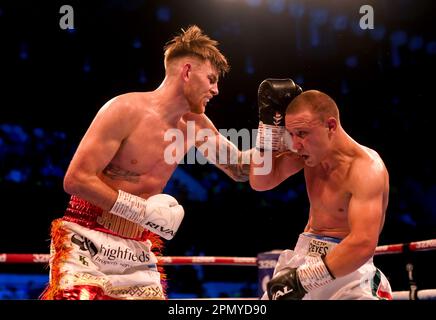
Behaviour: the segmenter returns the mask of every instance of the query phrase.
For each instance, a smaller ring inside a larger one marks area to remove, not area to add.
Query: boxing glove
[[[117,200],[109,212],[136,223],[167,240],[169,240],[173,238],[179,227],[184,216],[184,210],[182,206],[178,204],[177,200],[171,196],[166,194],[158,194],[150,197],[146,200],[142,198],[123,191],[119,189]]]
[[[301,87],[296,84],[290,79],[266,79],[259,85],[258,92],[259,122],[258,132],[256,142],[256,148],[261,151],[265,150],[280,151],[293,148],[291,147],[292,140],[288,137],[283,137],[286,133],[285,124],[285,116],[286,108],[292,100],[302,92]]]
[[[279,271],[267,284],[267,292],[269,300],[299,300],[303,298],[305,294],[316,288],[322,287],[335,279],[325,264],[322,256],[310,257],[312,256],[306,258],[306,262],[297,268],[286,268]]]

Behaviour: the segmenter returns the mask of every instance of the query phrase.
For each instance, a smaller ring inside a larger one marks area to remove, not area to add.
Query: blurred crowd
[[[359,0],[336,5],[325,2],[285,1],[242,1],[236,2],[210,1],[163,1],[158,4],[138,1],[107,1],[105,5],[72,3],[76,19],[76,30],[61,30],[50,24],[60,15],[53,6],[42,4],[38,7],[25,1],[0,6],[0,36],[3,42],[0,57],[0,92],[3,98],[0,116],[0,192],[2,199],[2,214],[7,217],[7,226],[0,237],[0,249],[4,252],[48,252],[48,233],[50,221],[62,215],[68,199],[62,188],[63,175],[84,131],[101,105],[113,96],[124,92],[153,90],[163,78],[162,45],[182,27],[195,23],[220,42],[222,51],[228,56],[232,69],[229,75],[220,81],[220,95],[210,103],[207,113],[218,128],[257,129],[257,86],[265,77],[292,78],[305,89],[324,90],[338,102],[343,126],[357,141],[378,151],[386,163],[391,179],[390,201],[380,244],[414,241],[434,238],[436,223],[436,201],[435,158],[430,151],[433,144],[434,75],[436,60],[436,31],[432,28],[431,1],[365,1],[374,5],[375,29],[369,30],[359,29]],[[256,256],[260,252],[292,246],[306,223],[308,204],[303,176],[299,174],[273,190],[260,193],[251,189],[248,183],[235,183],[212,165],[184,164],[179,166],[164,191],[176,197],[186,210],[186,217],[175,240],[167,243],[166,255]],[[223,290],[212,294],[224,296],[235,293],[225,286],[226,277],[235,282],[241,279],[237,294],[256,295],[256,271],[222,272],[204,267],[169,268],[169,279],[176,279],[170,292],[181,295],[186,281],[192,289],[188,294],[207,295],[206,282],[224,283]],[[17,291],[2,289],[2,299],[6,293],[18,297]],[[14,18],[18,15],[28,24],[17,25]],[[204,17],[204,10],[215,11],[215,17]],[[185,6],[196,8],[186,14]],[[46,19],[50,13],[54,19]]]

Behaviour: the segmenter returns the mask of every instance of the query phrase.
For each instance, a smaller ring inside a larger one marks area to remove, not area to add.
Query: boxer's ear
[[[182,73],[182,77],[184,81],[189,81],[190,75],[192,69],[192,65],[189,63],[185,63],[183,66]]]
[[[326,122],[326,127],[327,127],[329,132],[335,132],[338,126],[338,120],[333,117],[329,117]]]

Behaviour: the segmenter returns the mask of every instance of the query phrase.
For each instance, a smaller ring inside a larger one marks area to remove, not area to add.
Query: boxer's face
[[[205,62],[199,62],[191,65],[190,76],[185,91],[185,95],[188,101],[190,107],[190,111],[197,114],[204,113],[207,104],[214,96],[218,94],[218,73],[208,60]]]
[[[320,117],[307,110],[296,113],[288,114],[285,116],[286,128],[291,135],[293,142],[293,147],[304,161],[306,166],[313,167],[319,164],[326,156],[330,144],[328,132],[328,127],[321,121]]]

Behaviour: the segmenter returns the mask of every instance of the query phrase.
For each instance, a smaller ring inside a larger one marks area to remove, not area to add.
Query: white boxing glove
[[[184,216],[184,210],[182,206],[178,204],[177,200],[172,196],[165,194],[158,194],[150,197],[146,200],[142,198],[123,191],[119,189],[117,200],[109,212],[136,223],[167,240],[172,239],[179,227]]]

